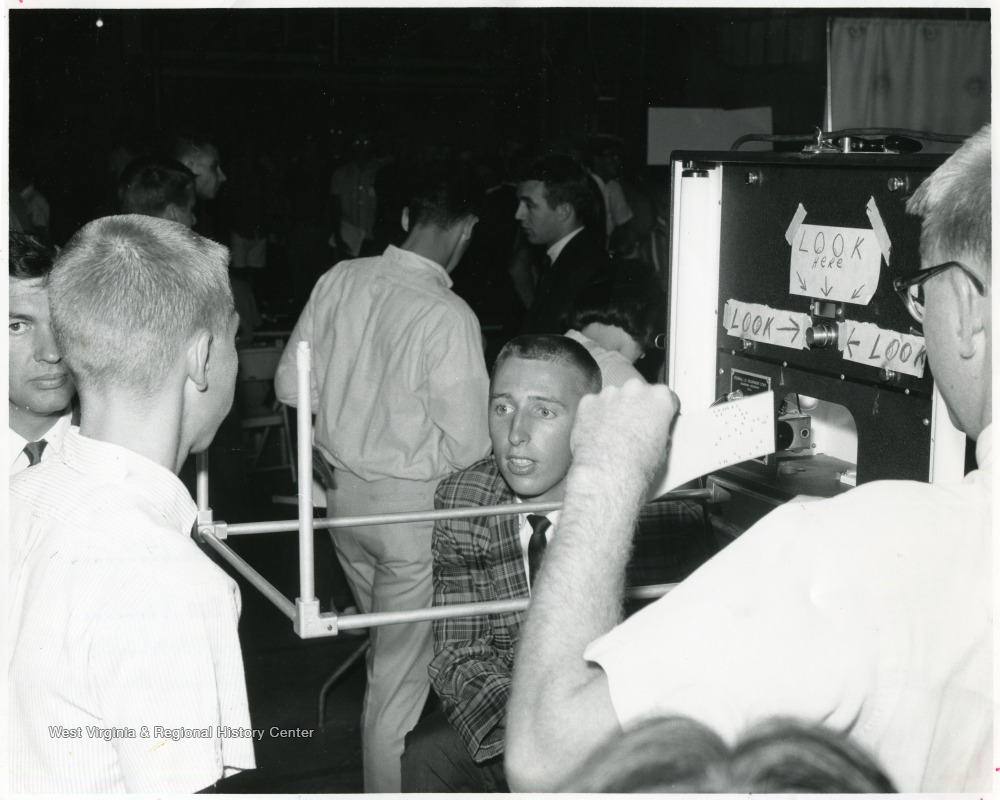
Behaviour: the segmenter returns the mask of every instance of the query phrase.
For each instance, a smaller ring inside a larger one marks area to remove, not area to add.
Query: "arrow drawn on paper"
[[[862,288],[863,289],[865,284],[863,284],[857,288],[852,294],[852,299],[855,299],[860,296],[861,292]]]
[[[793,327],[785,327],[777,328],[777,330],[782,331],[794,331],[791,341],[793,344],[800,330],[800,326],[796,323],[794,319],[790,317],[789,321]]]
[[[806,291],[807,289],[806,283],[798,272],[796,272],[796,276],[797,276],[800,284],[800,288],[802,291]]]
[[[824,277],[824,288],[821,290],[823,293],[827,298],[832,290],[832,287],[829,287],[828,281],[828,277]]]
[[[851,332],[848,338],[846,346],[848,351],[849,357],[853,358],[853,352],[852,345],[861,345],[861,340],[855,340],[852,338],[857,328],[852,328]]]

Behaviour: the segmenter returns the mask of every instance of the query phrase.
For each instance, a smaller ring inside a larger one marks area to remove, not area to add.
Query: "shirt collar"
[[[84,436],[75,427],[69,429],[64,438],[62,456],[69,468],[88,475],[100,475],[105,481],[133,485],[139,487],[145,499],[166,522],[185,536],[189,535],[197,515],[197,508],[188,490],[176,475],[167,468],[123,447]]]
[[[384,257],[405,268],[422,271],[438,280],[446,289],[452,289],[453,281],[443,266],[412,251],[389,245],[384,253]]]
[[[554,264],[558,257],[569,242],[573,238],[583,230],[583,225],[568,234],[556,242],[547,249],[547,254],[551,262]]]
[[[976,446],[976,456],[977,464],[980,469],[991,467],[992,453],[992,445],[991,441],[992,431],[992,423],[982,431],[977,439]]]
[[[544,512],[525,512],[518,515],[520,526],[527,524],[527,517],[529,513],[547,517],[551,523],[553,534],[561,512],[560,508],[552,511]],[[515,493],[513,496],[513,502],[517,504],[523,504],[525,501]]]
[[[64,437],[66,433],[70,428],[72,413],[68,412],[58,418],[46,432],[37,438],[47,440],[47,449],[57,452],[61,451]],[[28,441],[12,429],[8,427],[9,467],[12,470]]]

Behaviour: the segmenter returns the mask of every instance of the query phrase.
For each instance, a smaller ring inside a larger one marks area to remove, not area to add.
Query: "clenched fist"
[[[636,482],[644,489],[661,466],[666,457],[670,427],[679,409],[679,400],[666,385],[651,385],[633,379],[620,388],[607,386],[600,394],[584,396],[579,405],[571,440],[575,468],[599,473],[608,481],[623,486],[623,481]]]

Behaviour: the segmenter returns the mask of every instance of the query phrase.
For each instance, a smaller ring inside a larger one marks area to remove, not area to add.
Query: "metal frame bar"
[[[320,612],[315,592],[314,530],[360,526],[550,511],[562,508],[562,502],[534,502],[471,508],[408,512],[350,517],[312,519],[312,417],[310,383],[310,345],[300,341],[296,354],[298,381],[298,519],[288,521],[228,524],[224,521],[214,521],[208,502],[208,453],[198,453],[196,491],[198,510],[196,536],[214,550],[291,620],[300,638],[317,638],[337,635],[339,631],[477,615],[522,611],[528,607],[529,598],[433,607],[401,611],[340,616],[333,612]],[[228,536],[298,531],[299,555],[299,595],[293,603],[225,543]],[[659,500],[688,499],[714,501],[722,499],[715,488],[674,491]],[[670,591],[675,583],[632,588],[627,595],[633,599],[654,599]]]

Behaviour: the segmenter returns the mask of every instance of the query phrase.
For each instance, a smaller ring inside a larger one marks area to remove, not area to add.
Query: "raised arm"
[[[603,671],[582,658],[588,644],[620,622],[625,572],[638,511],[654,476],[666,454],[669,428],[677,408],[677,400],[665,385],[649,386],[633,380],[620,389],[611,386],[598,395],[585,396],[579,405],[573,436],[574,461],[569,473],[559,533],[550,544],[521,635],[507,720],[506,772],[513,791],[551,791],[557,789],[598,743],[619,728]]]

